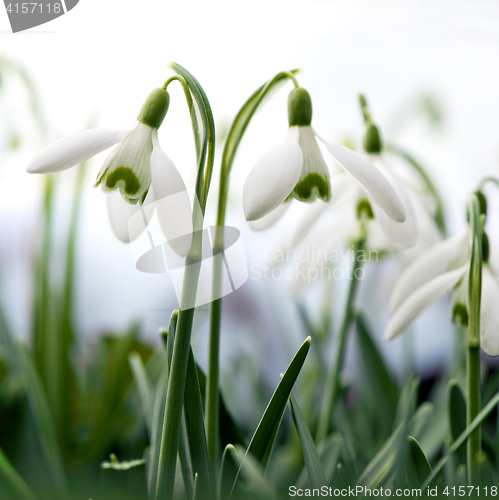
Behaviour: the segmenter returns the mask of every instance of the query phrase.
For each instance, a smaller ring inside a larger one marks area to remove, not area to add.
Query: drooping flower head
[[[399,223],[405,221],[406,215],[403,204],[394,189],[381,172],[364,157],[350,149],[333,143],[318,136],[311,125],[312,117],[312,105],[309,93],[304,89],[298,87],[291,91],[288,100],[288,118],[289,128],[287,137],[284,143],[272,149],[259,160],[250,172],[243,190],[243,205],[245,216],[248,221],[255,221],[261,219],[280,207],[290,197],[305,202],[311,202],[318,198],[327,203],[334,194],[332,193],[329,173],[317,141],[319,139],[342,167],[346,170],[369,192],[373,199],[391,219]]]
[[[114,146],[99,172],[95,186],[101,186],[102,190],[108,194],[107,205],[109,218],[115,235],[122,241],[127,242],[137,236],[129,233],[128,222],[129,218],[140,206],[186,190],[183,180],[173,163],[162,150],[158,141],[158,129],[163,122],[169,107],[169,94],[164,87],[155,89],[150,93],[140,111],[133,129],[123,130],[91,129],[78,132],[62,138],[48,146],[31,160],[27,168],[28,173],[49,173],[63,171],[81,163],[101,152]],[[166,234],[169,223],[166,219],[167,215],[158,212],[160,223]]]
[[[407,267],[398,280],[391,294],[389,305],[391,317],[385,331],[385,339],[390,340],[403,333],[412,322],[431,304],[446,293],[452,291],[452,321],[467,327],[469,315],[469,285],[472,231],[467,227],[460,234],[436,244]],[[480,325],[480,343],[483,350],[490,356],[499,356],[499,345],[497,305],[499,298],[499,247],[488,236],[483,229],[481,235],[482,249]],[[486,205],[481,203],[482,217],[486,212]],[[482,199],[484,202],[483,194],[478,192]]]

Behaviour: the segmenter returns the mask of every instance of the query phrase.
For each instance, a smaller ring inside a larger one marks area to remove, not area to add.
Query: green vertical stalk
[[[225,144],[221,164],[218,205],[214,243],[214,253],[217,254],[224,251],[224,231],[230,172],[240,143],[248,125],[257,109],[268,92],[279,83],[287,79],[293,80],[294,86],[298,86],[294,74],[298,71],[294,70],[290,72],[279,72],[274,78],[256,90],[240,109],[231,126]],[[211,466],[213,471],[217,471],[218,434],[219,416],[219,359],[222,298],[211,301],[210,311],[209,350],[206,383],[206,424],[208,452]],[[219,297],[221,286],[222,259],[214,259],[213,284],[213,297]]]
[[[207,97],[199,83],[186,69],[172,62],[171,66],[176,73],[182,77],[198,108],[202,123],[200,128],[190,94],[186,95],[192,122],[198,159],[198,171],[196,181],[196,195],[200,203],[194,203],[193,212],[193,239],[190,251],[186,259],[180,307],[171,363],[161,441],[156,493],[156,500],[173,499],[177,453],[181,426],[187,368],[189,359],[191,335],[195,310],[194,305],[197,292],[199,275],[202,261],[202,237],[203,221],[214,161],[215,130],[213,117]]]
[[[337,347],[333,364],[329,372],[326,382],[325,391],[320,412],[315,441],[317,443],[322,442],[328,434],[332,411],[339,394],[340,388],[340,378],[348,332],[354,317],[354,310],[353,305],[359,281],[356,276],[357,272],[362,266],[362,261],[359,261],[360,252],[364,249],[365,239],[363,235],[354,245],[354,262],[353,273],[350,281],[344,315],[340,329],[338,333]]]
[[[471,254],[468,297],[469,307],[469,318],[467,364],[467,426],[471,424],[480,411],[480,315],[482,268],[483,257],[482,252],[482,221],[480,217],[480,205],[477,195],[473,194],[470,199],[468,207],[471,235]],[[481,430],[479,425],[468,437],[467,445],[468,485],[478,485],[479,475],[479,453],[481,449]]]

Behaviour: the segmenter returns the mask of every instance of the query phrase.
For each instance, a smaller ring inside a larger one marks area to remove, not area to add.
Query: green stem
[[[482,222],[480,218],[480,206],[477,194],[472,194],[468,206],[471,235],[471,256],[469,278],[469,288],[468,293],[469,313],[468,348],[467,355],[467,424],[470,425],[480,411],[480,316],[482,269]],[[470,434],[467,444],[468,485],[478,485],[479,475],[479,453],[481,449],[481,431],[479,425],[474,432]]]
[[[199,203],[194,203],[193,212],[193,239],[190,251],[186,259],[179,313],[168,385],[159,461],[156,494],[156,500],[173,499],[176,464],[184,397],[187,368],[189,359],[191,337],[195,308],[194,308],[202,259],[202,238],[203,220],[213,167],[215,138],[215,131],[213,115],[207,97],[199,83],[189,72],[175,62],[170,65],[186,82],[199,111],[202,127],[200,129],[193,102],[187,99],[198,153],[198,169],[196,181],[196,193]]]
[[[277,83],[289,78],[297,88],[298,84],[294,76],[295,71],[288,72],[282,72],[278,74],[270,81],[259,88],[246,102],[235,117],[228,134],[225,144],[222,158],[218,205],[214,243],[214,253],[218,254],[224,251],[224,230],[229,184],[229,177],[239,144],[250,121],[263,99]],[[210,303],[210,325],[208,362],[206,382],[206,423],[208,454],[213,471],[217,470],[219,407],[219,354],[220,344],[221,310],[222,299],[217,298]],[[222,259],[214,259],[213,288],[213,297],[220,297],[222,265]]]
[[[334,362],[330,370],[326,381],[325,392],[322,403],[319,419],[315,442],[318,443],[322,442],[328,434],[332,411],[339,394],[340,388],[340,378],[345,350],[348,331],[354,318],[354,312],[353,305],[358,285],[357,271],[362,268],[362,262],[358,259],[360,252],[364,249],[365,239],[363,235],[354,245],[354,264],[352,276],[350,280],[347,298],[343,320],[338,335],[337,347]]]

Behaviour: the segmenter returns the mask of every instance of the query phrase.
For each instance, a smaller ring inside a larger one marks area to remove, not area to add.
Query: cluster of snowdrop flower
[[[469,300],[468,296],[471,252],[470,251],[472,234],[468,226],[457,235],[434,245],[411,263],[400,276],[392,292],[389,303],[391,318],[385,331],[385,339],[390,340],[403,333],[422,311],[439,298],[452,290],[452,320],[468,327]],[[480,334],[480,344],[484,352],[491,356],[499,356],[499,342],[497,314],[497,304],[499,304],[499,249],[483,230],[482,237],[482,249],[483,263],[481,279]],[[482,203],[482,207],[486,207],[485,198],[479,193]]]
[[[138,115],[136,124],[130,129],[121,130],[95,129],[84,130],[62,138],[48,146],[31,160],[27,168],[28,173],[50,173],[63,171],[77,165],[114,146],[99,172],[95,186],[99,186],[107,194],[106,201],[110,223],[116,236],[123,242],[127,242],[136,237],[137,233],[130,233],[128,223],[132,215],[142,208],[151,205],[156,201],[178,193],[185,192],[186,188],[181,176],[173,163],[162,150],[158,141],[158,130],[163,122],[169,107],[169,95],[165,88],[157,88],[150,93]],[[158,209],[158,217],[160,225],[167,238],[171,235],[172,216]]]
[[[367,126],[364,142],[365,156],[346,147],[335,144],[318,136],[311,127],[312,110],[310,96],[304,89],[298,88],[290,93],[288,104],[289,131],[287,139],[283,144],[276,147],[259,160],[249,175],[244,188],[243,199],[246,218],[255,230],[263,230],[274,224],[286,212],[292,198],[302,201],[309,202],[319,198],[323,202],[310,204],[300,220],[296,223],[286,244],[286,249],[295,248],[304,242],[325,258],[333,251],[344,248],[363,234],[367,248],[394,253],[400,256],[402,268],[416,255],[436,242],[438,231],[426,202],[413,184],[398,174],[395,168],[390,168],[390,158],[384,150],[379,130],[373,123],[364,98],[359,96]],[[346,172],[338,173],[331,178],[317,143],[317,137]],[[325,265],[320,259],[310,259],[303,267],[315,268]],[[305,283],[295,283],[293,289],[298,294]]]

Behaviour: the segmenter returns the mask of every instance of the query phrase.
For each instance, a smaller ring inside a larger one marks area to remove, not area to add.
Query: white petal
[[[408,191],[400,180],[385,170],[383,174],[395,188],[400,195],[406,215],[406,220],[402,223],[396,222],[385,213],[385,211],[380,209],[376,202],[371,203],[372,208],[375,218],[388,238],[389,245],[393,249],[403,249],[411,247],[415,244],[418,238],[418,229],[413,209],[411,203],[411,198]],[[372,196],[369,196],[370,199],[372,200]]]
[[[499,296],[499,284],[490,271],[489,266],[484,265],[482,275],[482,285],[480,323],[480,340],[483,351],[490,356],[499,356],[499,316],[498,312]]]
[[[261,158],[252,169],[245,183],[243,190],[243,207],[246,220],[251,221],[258,220],[271,212],[284,202],[294,188],[300,177],[303,159],[301,150],[298,144],[298,132],[297,127],[290,127],[287,140],[282,144],[272,149]]]
[[[352,180],[350,176],[342,174],[333,177],[331,183],[331,201],[328,203],[314,203],[307,207],[303,216],[297,223],[286,246],[288,248],[294,248],[302,242],[307,236],[314,225],[326,210],[331,209],[336,213],[336,211],[351,210],[355,209],[351,206],[355,200],[352,197],[358,189]]]
[[[253,230],[258,231],[262,231],[272,226],[281,218],[291,205],[291,200],[286,201],[280,205],[274,210],[265,216],[258,220],[254,221],[250,221],[250,225]]]
[[[459,281],[468,271],[470,265],[466,264],[460,268],[438,276],[432,280],[426,283],[409,296],[398,308],[390,319],[384,335],[385,340],[390,340],[405,331],[418,315],[432,303],[454,287]]]
[[[62,171],[79,164],[93,156],[107,149],[121,141],[129,132],[123,131],[100,129],[91,129],[78,132],[62,138],[48,146],[31,160],[27,168],[27,172],[32,173],[49,173]]]
[[[313,130],[310,126],[299,126],[299,144],[303,157],[302,169],[299,181],[293,191],[293,197],[300,201],[309,202],[319,198],[326,202],[330,200],[331,194],[329,172],[316,140]]]
[[[397,222],[404,222],[406,218],[405,210],[401,201],[395,190],[377,168],[363,156],[348,148],[316,136],[323,142],[327,149],[341,165],[345,169],[353,175],[371,195],[373,199],[386,213],[391,218]]]
[[[122,141],[113,155],[103,165],[99,173],[96,185],[100,184],[101,188],[105,193],[119,189],[122,197],[133,204],[141,201],[151,185],[151,176],[152,132],[156,129],[139,122],[136,126]]]
[[[468,244],[468,230],[466,229],[460,234],[436,244],[427,251],[421,255],[414,261],[403,271],[394,287],[389,300],[389,310],[392,314],[413,292],[426,283],[441,274],[460,266],[467,260],[468,256],[467,246]]]
[[[118,190],[112,192],[106,193],[106,203],[109,220],[113,231],[116,237],[122,242],[127,243],[138,237],[146,227],[146,221],[145,219],[142,224],[139,220],[137,225],[130,230],[129,225],[129,221],[132,216],[142,208],[138,204],[133,205],[124,201]]]
[[[151,185],[159,222],[162,232],[171,248],[179,255],[183,257],[189,252],[192,240],[192,216],[190,199],[182,178],[175,166],[160,147],[157,136],[157,130],[154,130],[152,136],[153,151],[151,157],[151,173],[152,181]]]

